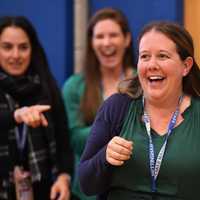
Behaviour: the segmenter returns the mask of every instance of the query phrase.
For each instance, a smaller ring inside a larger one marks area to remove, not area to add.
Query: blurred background
[[[87,22],[90,16],[97,10],[104,7],[111,7],[121,9],[129,20],[134,41],[134,48],[136,51],[136,38],[143,25],[153,20],[165,20],[174,21],[182,25],[192,34],[196,50],[195,55],[198,63],[200,63],[200,11],[200,0],[153,0],[149,1],[145,0],[0,0],[0,16],[5,15],[20,15],[28,17],[36,28],[40,39],[47,54],[48,60],[51,67],[51,70],[59,85],[61,87],[65,79],[73,73],[81,71],[82,61],[84,55],[85,39],[85,35],[87,27]]]

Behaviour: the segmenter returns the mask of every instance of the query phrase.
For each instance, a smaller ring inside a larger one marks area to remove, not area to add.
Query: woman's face
[[[0,67],[7,73],[13,76],[17,76],[22,75],[26,72],[30,63],[31,57],[31,45],[29,39],[27,35],[21,28],[11,26],[4,29],[0,36]]]
[[[181,60],[179,55],[177,52],[176,46],[174,42],[163,34],[159,32],[153,30],[146,33],[141,39],[139,45],[138,73],[139,79],[143,89],[145,97],[151,99],[157,100],[164,99],[168,99],[174,96],[180,95],[182,91],[182,81],[183,77],[187,75],[191,67],[193,62],[191,57],[186,58],[184,61]]]
[[[92,45],[93,48],[101,67],[103,68],[107,68],[111,69],[117,67],[122,67],[124,54],[126,49],[130,44],[130,33],[125,36],[122,32],[121,27],[114,21],[110,19],[106,19],[101,21],[100,21],[95,25],[93,30]]]

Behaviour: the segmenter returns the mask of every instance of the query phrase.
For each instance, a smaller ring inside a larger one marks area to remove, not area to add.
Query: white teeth
[[[151,80],[161,80],[165,78],[161,76],[160,76],[152,76],[148,78]]]
[[[104,55],[109,56],[114,54],[115,52],[115,48],[113,47],[109,48],[107,48],[102,51]]]

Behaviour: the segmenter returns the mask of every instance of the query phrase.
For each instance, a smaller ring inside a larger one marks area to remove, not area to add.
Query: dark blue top
[[[92,127],[90,137],[89,137],[84,151],[82,157],[79,167],[79,175],[80,183],[84,192],[88,195],[90,195],[105,193],[110,180],[112,167],[111,165],[107,163],[105,153],[107,144],[113,136],[119,135],[123,122],[125,115],[128,111],[129,106],[132,100],[132,98],[124,94],[114,94],[109,98],[105,101],[99,110],[95,119],[95,121]],[[98,197],[98,199],[103,199],[104,194],[103,194]]]

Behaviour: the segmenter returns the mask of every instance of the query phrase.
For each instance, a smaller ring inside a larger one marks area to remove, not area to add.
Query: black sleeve
[[[90,135],[87,142],[85,149],[83,153],[79,167],[79,176],[81,187],[84,193],[88,195],[100,194],[106,192],[107,188],[108,188],[113,166],[110,165],[106,160],[106,148],[108,143],[115,135],[119,135],[125,116],[128,110],[129,105],[132,100],[129,96],[120,94],[113,95],[105,101],[99,110],[92,126]]]
[[[1,101],[0,106],[0,130],[2,131],[6,131],[12,128],[14,128],[14,127],[16,124],[14,117],[14,112],[9,110],[8,105],[6,103],[2,103]]]

